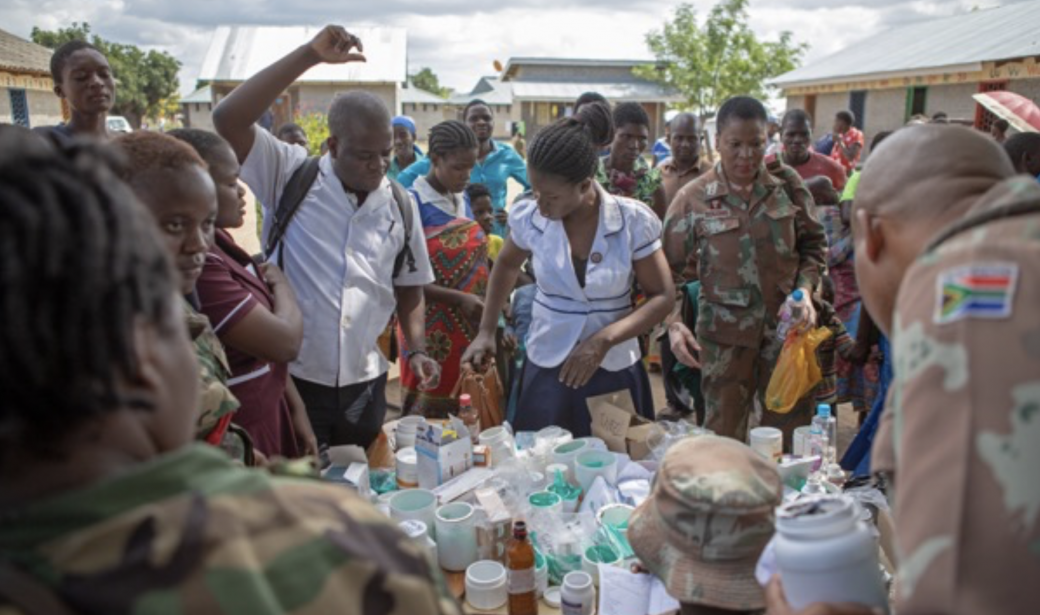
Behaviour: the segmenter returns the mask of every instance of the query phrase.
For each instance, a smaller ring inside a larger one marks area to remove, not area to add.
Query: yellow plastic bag
[[[796,333],[789,336],[785,342],[768,386],[766,394],[766,403],[768,410],[782,414],[790,412],[800,399],[809,394],[822,378],[820,367],[816,354],[817,347],[831,336],[832,332],[828,328],[822,327],[804,334]]]

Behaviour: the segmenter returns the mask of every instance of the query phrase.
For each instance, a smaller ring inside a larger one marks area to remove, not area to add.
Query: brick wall
[[[1008,90],[1022,95],[1040,105],[1040,79],[1022,79],[1020,80],[1011,80],[1008,85]]]
[[[978,92],[978,83],[966,83],[964,84],[932,86],[928,87],[926,103],[926,114],[930,116],[940,111],[946,112],[951,119],[962,119],[970,121],[974,121],[976,109],[976,103],[971,96]]]
[[[840,111],[848,109],[849,101],[849,94],[846,92],[839,93],[821,94],[817,96],[816,103],[816,112],[813,118],[814,125],[812,132],[815,140],[832,131],[835,114]]]
[[[61,109],[61,102],[53,92],[38,90],[26,90],[26,98],[29,110],[29,121],[32,128],[60,124],[63,120]],[[3,87],[0,91],[0,123],[12,123],[13,120],[9,90]]]
[[[868,92],[866,97],[864,125],[865,145],[868,149],[873,138],[878,132],[895,130],[905,124],[906,88],[897,88],[884,90],[872,90]]]
[[[427,140],[429,131],[433,126],[447,119],[454,119],[454,114],[448,111],[445,104],[440,105],[429,103],[407,103],[402,105],[402,113],[413,118],[416,123],[417,131],[417,138],[423,140]]]

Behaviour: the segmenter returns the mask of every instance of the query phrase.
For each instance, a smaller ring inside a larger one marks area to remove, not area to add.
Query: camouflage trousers
[[[785,453],[791,451],[794,431],[797,427],[811,424],[813,409],[811,395],[802,400],[787,414],[778,414],[765,409],[765,394],[782,346],[779,342],[765,340],[759,349],[719,344],[701,338],[702,388],[706,412],[705,426],[719,435],[747,442],[749,426],[757,425],[775,427],[783,432]],[[760,420],[752,421],[752,416],[756,414],[756,404],[761,413]]]

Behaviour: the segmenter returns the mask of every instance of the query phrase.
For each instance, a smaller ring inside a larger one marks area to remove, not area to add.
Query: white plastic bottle
[[[565,574],[561,591],[561,610],[564,615],[592,615],[595,606],[596,592],[591,574],[580,571]]]
[[[818,414],[812,420],[807,445],[807,455],[817,457],[811,468],[809,477],[801,492],[808,494],[823,494],[828,492],[823,484],[823,471],[827,467],[825,461],[828,448],[830,447],[824,422]]]
[[[888,601],[878,561],[878,548],[870,528],[861,520],[851,498],[836,495],[804,498],[780,507],[777,512],[774,549],[776,562],[788,601],[794,610],[800,610],[815,602],[851,602],[888,611]]]
[[[777,336],[780,341],[785,341],[791,331],[802,328],[805,313],[806,303],[806,299],[803,291],[799,289],[793,292],[785,301],[780,313],[777,331]]]

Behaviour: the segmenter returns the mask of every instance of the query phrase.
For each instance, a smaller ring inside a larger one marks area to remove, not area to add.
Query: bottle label
[[[584,615],[583,610],[584,612],[583,605],[579,602],[573,602],[566,600],[561,600],[561,611],[563,615]]]
[[[536,585],[535,569],[533,568],[518,570],[509,569],[508,574],[508,594],[523,594],[535,591]]]

